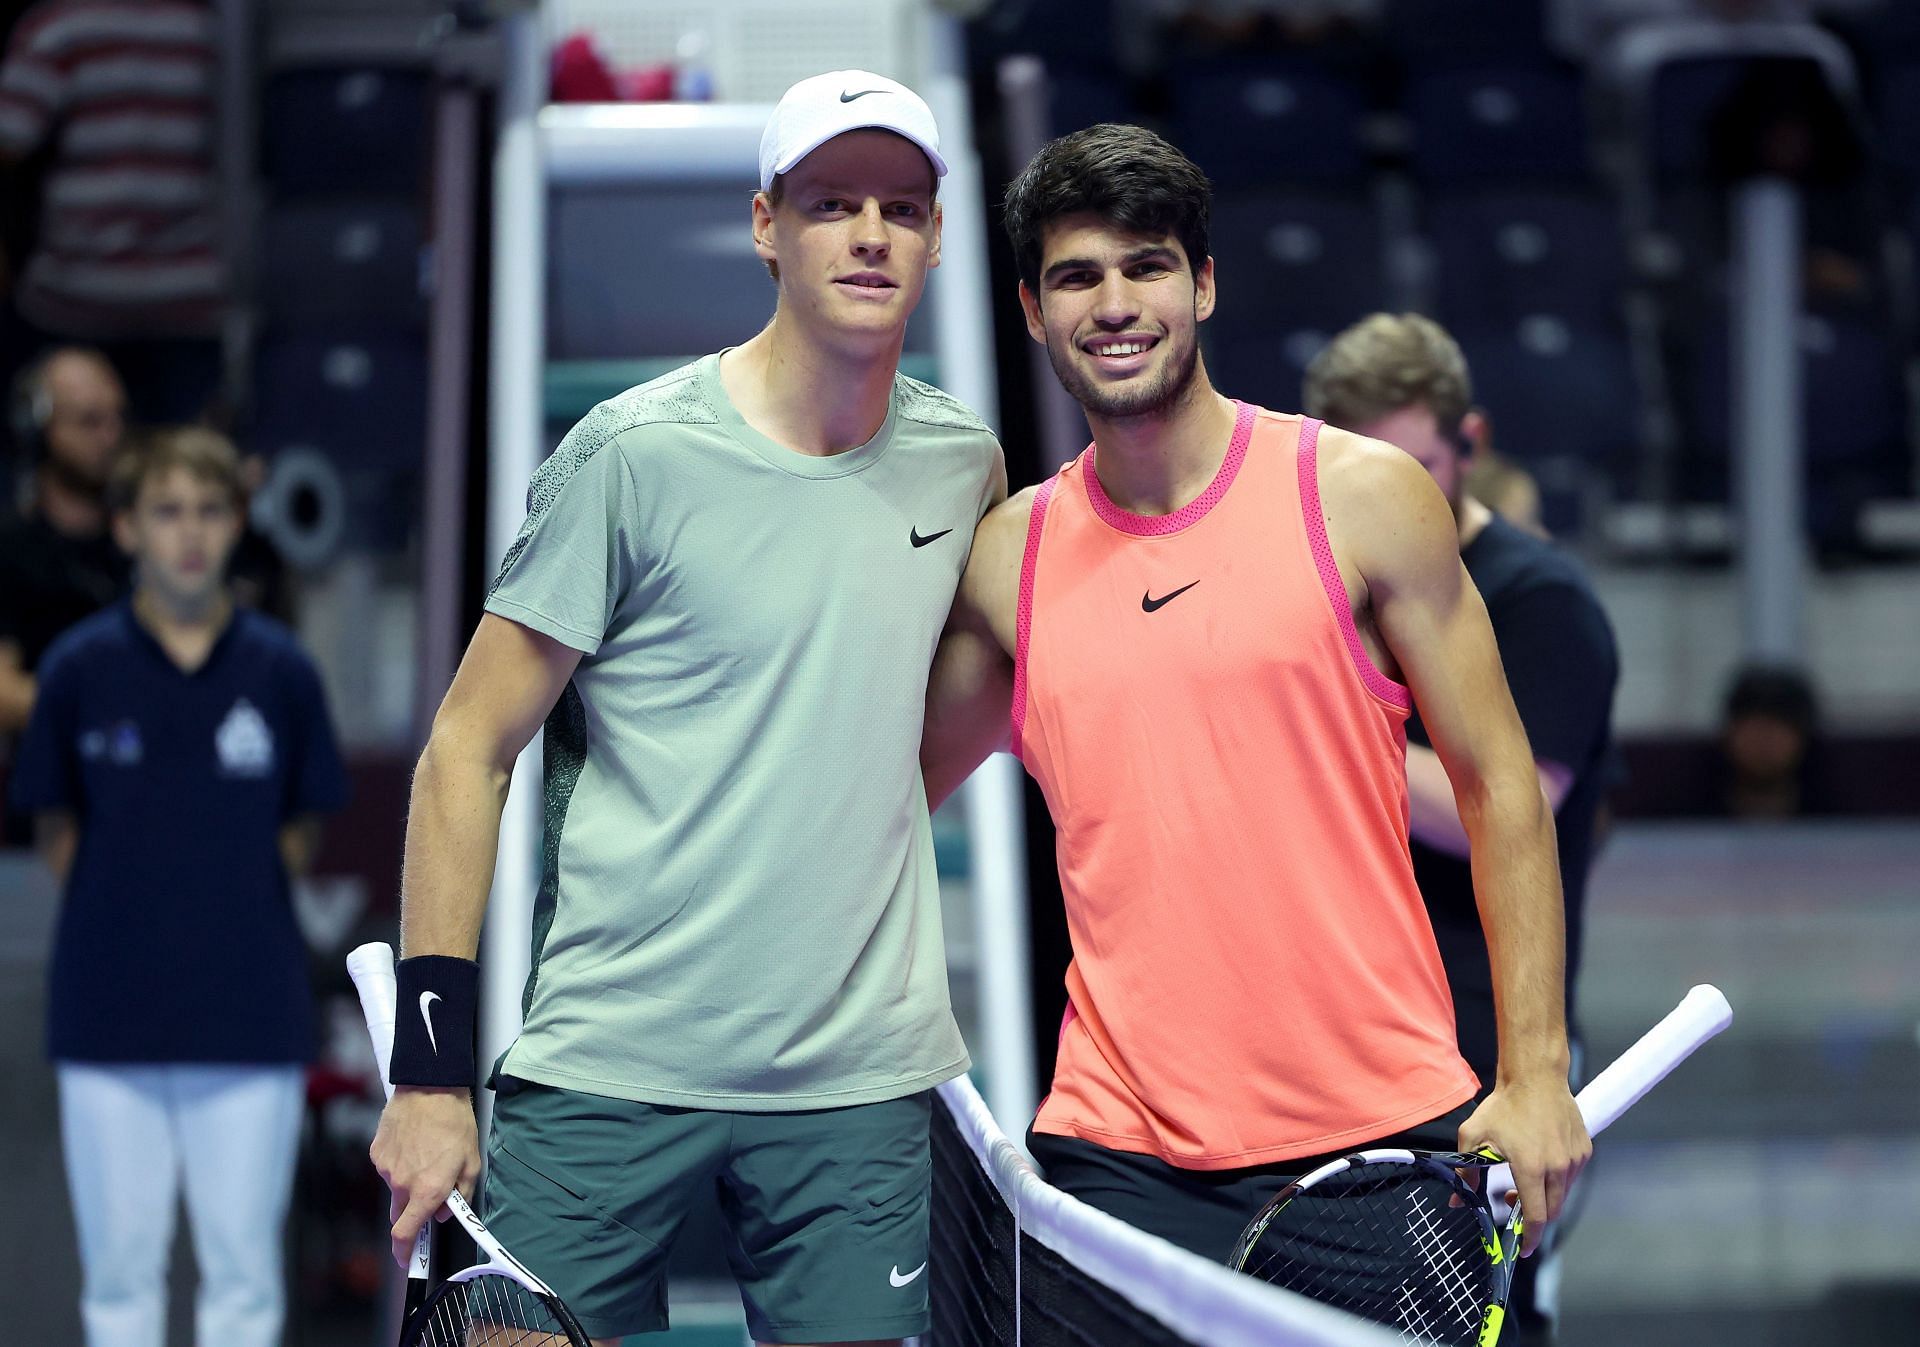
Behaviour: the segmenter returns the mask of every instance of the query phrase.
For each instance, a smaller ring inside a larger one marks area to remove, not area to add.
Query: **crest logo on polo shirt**
[[[215,746],[222,771],[228,776],[259,777],[269,774],[273,768],[274,750],[272,733],[263,716],[245,698],[236,701],[216,731]]]
[[[122,720],[109,727],[89,730],[81,735],[78,746],[82,757],[88,761],[106,761],[116,766],[128,767],[139,765],[144,758],[144,748],[138,725],[131,720]]]

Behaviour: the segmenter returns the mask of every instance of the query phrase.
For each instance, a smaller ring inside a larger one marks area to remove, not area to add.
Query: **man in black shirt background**
[[[1421,462],[1444,492],[1455,516],[1463,563],[1487,607],[1508,681],[1535,758],[1543,791],[1554,811],[1566,914],[1566,990],[1576,1078],[1581,1074],[1573,991],[1582,945],[1584,895],[1610,761],[1611,707],[1619,667],[1613,633],[1592,589],[1574,560],[1556,546],[1509,523],[1463,489],[1464,472],[1486,425],[1472,404],[1470,377],[1459,347],[1439,325],[1419,315],[1375,314],[1337,336],[1307,370],[1303,403],[1309,416],[1401,447]],[[1489,958],[1473,894],[1466,837],[1448,779],[1416,716],[1408,725],[1408,773],[1413,861],[1451,986],[1461,1051],[1487,1090],[1496,1082],[1497,1041]],[[1509,1332],[1525,1347],[1552,1341],[1552,1298],[1539,1283],[1552,1283],[1552,1251],[1519,1265],[1508,1317]]]
[[[125,426],[125,392],[119,377],[103,355],[84,347],[57,348],[21,371],[13,391],[13,432],[29,474],[19,515],[0,524],[0,741],[11,741],[27,723],[35,693],[34,672],[44,651],[61,632],[117,599],[127,589],[130,563],[111,537],[105,495],[110,469],[121,447]],[[10,816],[6,841],[22,845],[30,840]]]

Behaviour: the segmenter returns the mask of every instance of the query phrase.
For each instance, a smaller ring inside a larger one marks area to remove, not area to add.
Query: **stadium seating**
[[[270,207],[264,219],[262,253],[262,300],[270,325],[327,323],[359,317],[409,328],[424,322],[421,264],[423,234],[420,212],[409,199],[311,199]]]
[[[1479,326],[1515,322],[1533,312],[1553,312],[1589,325],[1618,324],[1627,269],[1620,222],[1612,202],[1590,192],[1521,189],[1439,194],[1426,203],[1427,230],[1436,269],[1436,297],[1440,315],[1449,323]]]
[[[1306,183],[1355,187],[1364,181],[1368,168],[1364,136],[1368,107],[1367,89],[1359,82],[1301,65],[1263,63],[1176,71],[1171,80],[1173,140],[1206,171],[1218,189],[1230,189]]]
[[[425,72],[373,66],[349,66],[286,70],[272,76],[266,84],[262,116],[265,173],[277,199],[332,193],[409,195],[419,191],[426,178],[429,85]]]
[[[1552,459],[1572,459],[1611,475],[1623,468],[1641,437],[1639,389],[1626,339],[1613,328],[1583,323],[1575,317],[1538,311],[1507,325],[1455,330],[1472,372],[1476,400],[1490,408],[1497,428],[1497,446],[1504,455],[1529,465]]]
[[[1223,330],[1315,328],[1331,332],[1388,303],[1381,230],[1369,201],[1360,197],[1308,192],[1260,192],[1218,195],[1214,205],[1212,247],[1223,292],[1218,319]]]
[[[1591,176],[1588,130],[1581,85],[1573,74],[1547,65],[1437,70],[1410,78],[1404,107],[1414,130],[1411,157],[1412,173],[1425,184],[1434,187],[1514,183],[1583,183]]]

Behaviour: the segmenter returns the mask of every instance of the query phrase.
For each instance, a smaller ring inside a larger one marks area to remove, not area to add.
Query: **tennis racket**
[[[1282,1287],[1401,1329],[1408,1341],[1451,1347],[1493,1347],[1499,1336],[1523,1227],[1522,1214],[1504,1203],[1512,1173],[1491,1150],[1473,1154],[1384,1149],[1363,1151],[1330,1162],[1287,1186],[1259,1212],[1243,1233],[1228,1265]],[[1702,1044],[1729,1026],[1732,1010],[1718,989],[1702,984],[1580,1092],[1576,1100],[1590,1134],[1599,1134]]]
[[[457,1188],[448,1196],[446,1205],[468,1234],[485,1261],[431,1285],[432,1218],[422,1227],[411,1257],[398,1347],[590,1347],[590,1341],[571,1313],[551,1289],[501,1246]],[[347,967],[357,989],[383,1083],[387,1080],[396,1014],[394,953],[386,943],[362,944],[348,955]]]

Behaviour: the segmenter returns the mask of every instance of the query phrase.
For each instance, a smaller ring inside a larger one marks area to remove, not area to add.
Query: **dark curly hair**
[[[1104,122],[1053,140],[1041,148],[1005,192],[1004,225],[1013,248],[1020,277],[1037,294],[1046,225],[1064,216],[1087,212],[1131,233],[1152,237],[1170,234],[1178,239],[1195,271],[1209,258],[1210,183],[1202,171],[1171,143],[1143,127]]]

